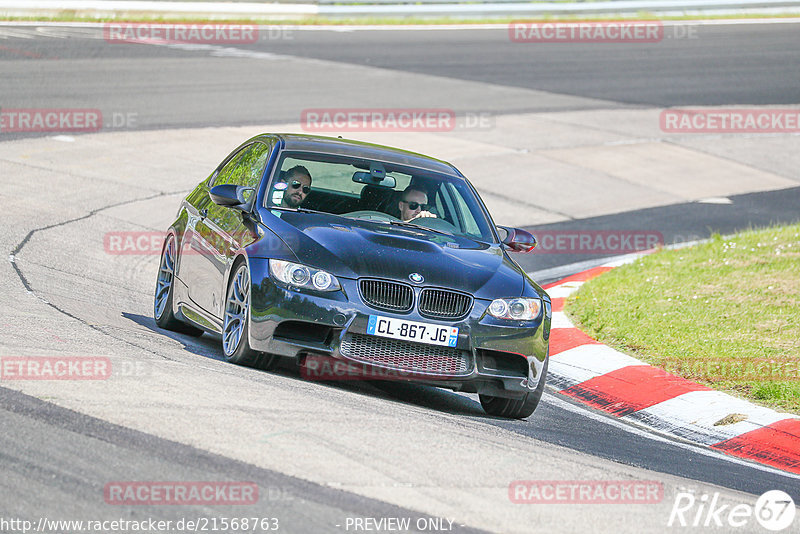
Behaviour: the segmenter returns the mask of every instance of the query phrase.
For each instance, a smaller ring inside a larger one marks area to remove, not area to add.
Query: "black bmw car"
[[[528,252],[536,246],[533,236],[523,230],[495,226],[472,184],[451,164],[415,153],[355,141],[295,134],[262,134],[239,146],[182,201],[177,218],[166,233],[155,292],[154,317],[160,327],[196,335],[207,332],[221,336],[224,354],[230,362],[268,370],[282,358],[293,358],[300,366],[324,358],[365,369],[394,372],[393,377],[477,394],[487,414],[518,419],[532,415],[541,397],[547,373],[551,309],[549,296],[509,257],[509,251]]]

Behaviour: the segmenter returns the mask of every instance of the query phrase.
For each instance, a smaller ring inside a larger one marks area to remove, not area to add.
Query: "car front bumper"
[[[391,379],[404,380],[462,391],[519,399],[539,385],[547,356],[550,324],[550,305],[546,302],[537,320],[520,322],[499,321],[485,313],[490,301],[475,299],[469,315],[458,321],[433,320],[419,315],[416,311],[400,314],[374,309],[363,303],[360,297],[357,280],[339,278],[343,290],[329,293],[296,291],[277,285],[269,275],[268,260],[251,258],[251,310],[249,328],[250,346],[256,350],[296,359],[301,364],[307,359],[329,358],[347,363],[348,372],[329,374],[303,373],[308,377],[322,380],[353,379]],[[459,328],[456,346],[452,348],[391,339],[366,334],[370,314]],[[349,372],[355,369],[361,369],[356,375]]]

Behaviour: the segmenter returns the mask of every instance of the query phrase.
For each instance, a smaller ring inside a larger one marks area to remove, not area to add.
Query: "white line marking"
[[[726,205],[733,204],[733,202],[730,198],[724,197],[711,197],[709,198],[702,199],[695,201],[698,203],[709,204],[713,204]]]

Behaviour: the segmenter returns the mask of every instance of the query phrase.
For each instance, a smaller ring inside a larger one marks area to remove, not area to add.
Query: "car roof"
[[[276,133],[272,134],[266,133],[256,137],[279,137],[283,142],[285,150],[352,156],[422,169],[445,174],[456,177],[463,177],[452,165],[447,162],[416,153],[395,148],[364,142],[340,138],[300,134]]]

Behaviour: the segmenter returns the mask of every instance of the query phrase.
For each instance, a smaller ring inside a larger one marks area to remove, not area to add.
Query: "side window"
[[[269,153],[269,147],[262,143],[257,142],[245,148],[238,154],[220,171],[212,185],[229,184],[257,188],[261,177],[264,171]]]
[[[445,201],[452,210],[457,220],[452,222],[462,233],[469,234],[476,236],[481,236],[481,232],[472,212],[458,189],[452,184],[446,184],[446,188]]]
[[[460,226],[453,215],[454,211],[454,207],[449,193],[443,185],[436,192],[434,202],[437,214],[441,218],[457,227]]]
[[[461,214],[461,219],[463,223],[462,232],[476,236],[481,236],[481,232],[473,216],[472,212],[469,208],[461,195],[456,190],[454,197],[458,210]]]
[[[233,156],[229,161],[218,173],[210,185],[210,188],[217,185],[230,184],[229,178],[232,174],[243,154],[243,151],[241,151]],[[246,152],[248,149],[244,149]]]

